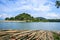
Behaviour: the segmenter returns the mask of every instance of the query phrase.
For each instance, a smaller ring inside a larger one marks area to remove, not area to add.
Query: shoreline
[[[1,22],[26,22],[24,21],[17,21],[13,20],[15,21],[9,20],[4,20],[0,21]]]
[[[4,29],[4,30],[0,30],[0,31],[20,31],[16,29],[13,30],[13,29],[7,29],[7,30]],[[40,29],[41,31],[60,32],[60,31],[56,31],[56,30],[54,30],[52,31],[52,30],[42,30]],[[30,31],[36,31],[36,30],[30,30]],[[22,30],[25,31],[25,30]],[[28,30],[29,31],[29,30]],[[37,31],[38,31],[38,30]]]
[[[25,22],[27,21],[23,21],[15,20],[0,20],[0,22]],[[41,22],[41,21],[40,20],[40,22]]]

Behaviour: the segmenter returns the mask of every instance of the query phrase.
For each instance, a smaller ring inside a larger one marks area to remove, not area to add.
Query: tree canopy
[[[16,20],[30,20],[32,18],[31,15],[30,15],[26,13],[21,13],[23,14],[20,14],[16,16],[15,17]]]
[[[56,0],[56,5],[58,9],[60,6],[60,1],[58,0]]]
[[[17,16],[8,18],[8,17],[4,19],[7,20],[16,20],[25,21],[29,21],[32,22],[30,21],[37,22],[38,22],[42,20],[42,19],[46,19],[42,17],[35,18],[29,14],[27,13],[22,13],[18,15]]]
[[[7,18],[6,16],[5,20],[9,20],[8,16]]]

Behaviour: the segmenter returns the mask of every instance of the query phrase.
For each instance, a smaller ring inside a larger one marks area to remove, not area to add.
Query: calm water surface
[[[21,30],[42,30],[40,29],[45,30],[59,30],[60,32],[60,22],[0,22],[0,30],[5,30],[12,29],[16,30],[14,29]]]

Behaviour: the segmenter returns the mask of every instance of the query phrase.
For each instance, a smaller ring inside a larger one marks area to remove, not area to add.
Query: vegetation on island
[[[60,19],[48,19],[41,17],[34,17],[27,13],[23,13],[18,15],[17,16],[8,18],[8,17],[4,19],[7,20],[12,21],[10,20],[15,21],[21,21],[32,22],[60,22]]]
[[[21,21],[32,22],[38,22],[42,21],[46,22],[47,20],[46,19],[42,17],[38,17],[34,18],[34,17],[27,13],[23,13],[18,15],[17,16],[8,18],[8,17],[4,19],[7,20],[14,20]]]

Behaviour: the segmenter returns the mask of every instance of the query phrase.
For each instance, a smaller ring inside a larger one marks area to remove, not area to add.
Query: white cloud
[[[51,10],[50,6],[39,5],[41,6],[37,8],[33,8],[34,10],[39,11],[46,12]]]
[[[0,14],[1,19],[2,18],[11,17],[11,15],[5,14]]]
[[[51,13],[47,14],[47,16],[55,17],[59,16],[55,13]]]
[[[21,4],[25,4],[26,2],[27,1],[22,1]]]
[[[60,15],[56,13],[48,13],[46,16],[47,18],[52,19],[59,19],[60,17]]]
[[[31,9],[31,10],[34,10],[34,11],[42,11],[42,12],[50,11],[51,10],[51,3],[47,5],[44,5],[45,3],[50,2],[48,0],[38,0],[38,1],[37,0],[31,0],[31,5],[23,5],[23,6],[26,6],[27,8],[26,10],[28,9],[29,10]],[[34,4],[32,5],[32,4]],[[22,7],[22,8],[24,8]],[[29,8],[31,8],[29,9]]]
[[[52,10],[51,9],[51,5],[50,4],[48,5],[43,5],[48,2],[50,1],[47,0],[30,0],[26,1],[18,1],[14,4],[8,4],[11,5],[6,7],[5,5],[2,9],[0,6],[0,8],[3,10],[1,11],[10,12],[21,10],[23,9],[27,10],[40,11],[44,11],[42,12],[46,11],[44,12]],[[29,2],[31,3],[28,3]],[[25,4],[27,5],[24,5]]]
[[[34,10],[34,11],[42,11],[42,12],[46,12],[52,10],[52,7],[53,7],[52,4],[54,4],[54,3],[52,3],[51,1],[48,1],[48,0],[39,0],[37,1],[37,0],[31,0],[32,4],[31,5],[23,5],[23,6],[26,6],[27,8],[26,10],[28,9],[29,10],[31,9],[31,10]],[[44,4],[49,3],[48,5],[44,5]],[[22,7],[22,8],[24,8]],[[33,4],[33,5],[32,5]],[[29,8],[30,8],[30,9]]]
[[[50,5],[44,6],[46,5],[40,5],[39,7],[35,7],[31,5],[24,5],[24,6],[16,8],[14,9],[17,10],[22,10],[22,9],[35,11],[39,11],[46,12],[51,10],[51,9]]]
[[[35,13],[36,14],[31,14],[31,16],[38,17],[40,17],[40,15]]]

